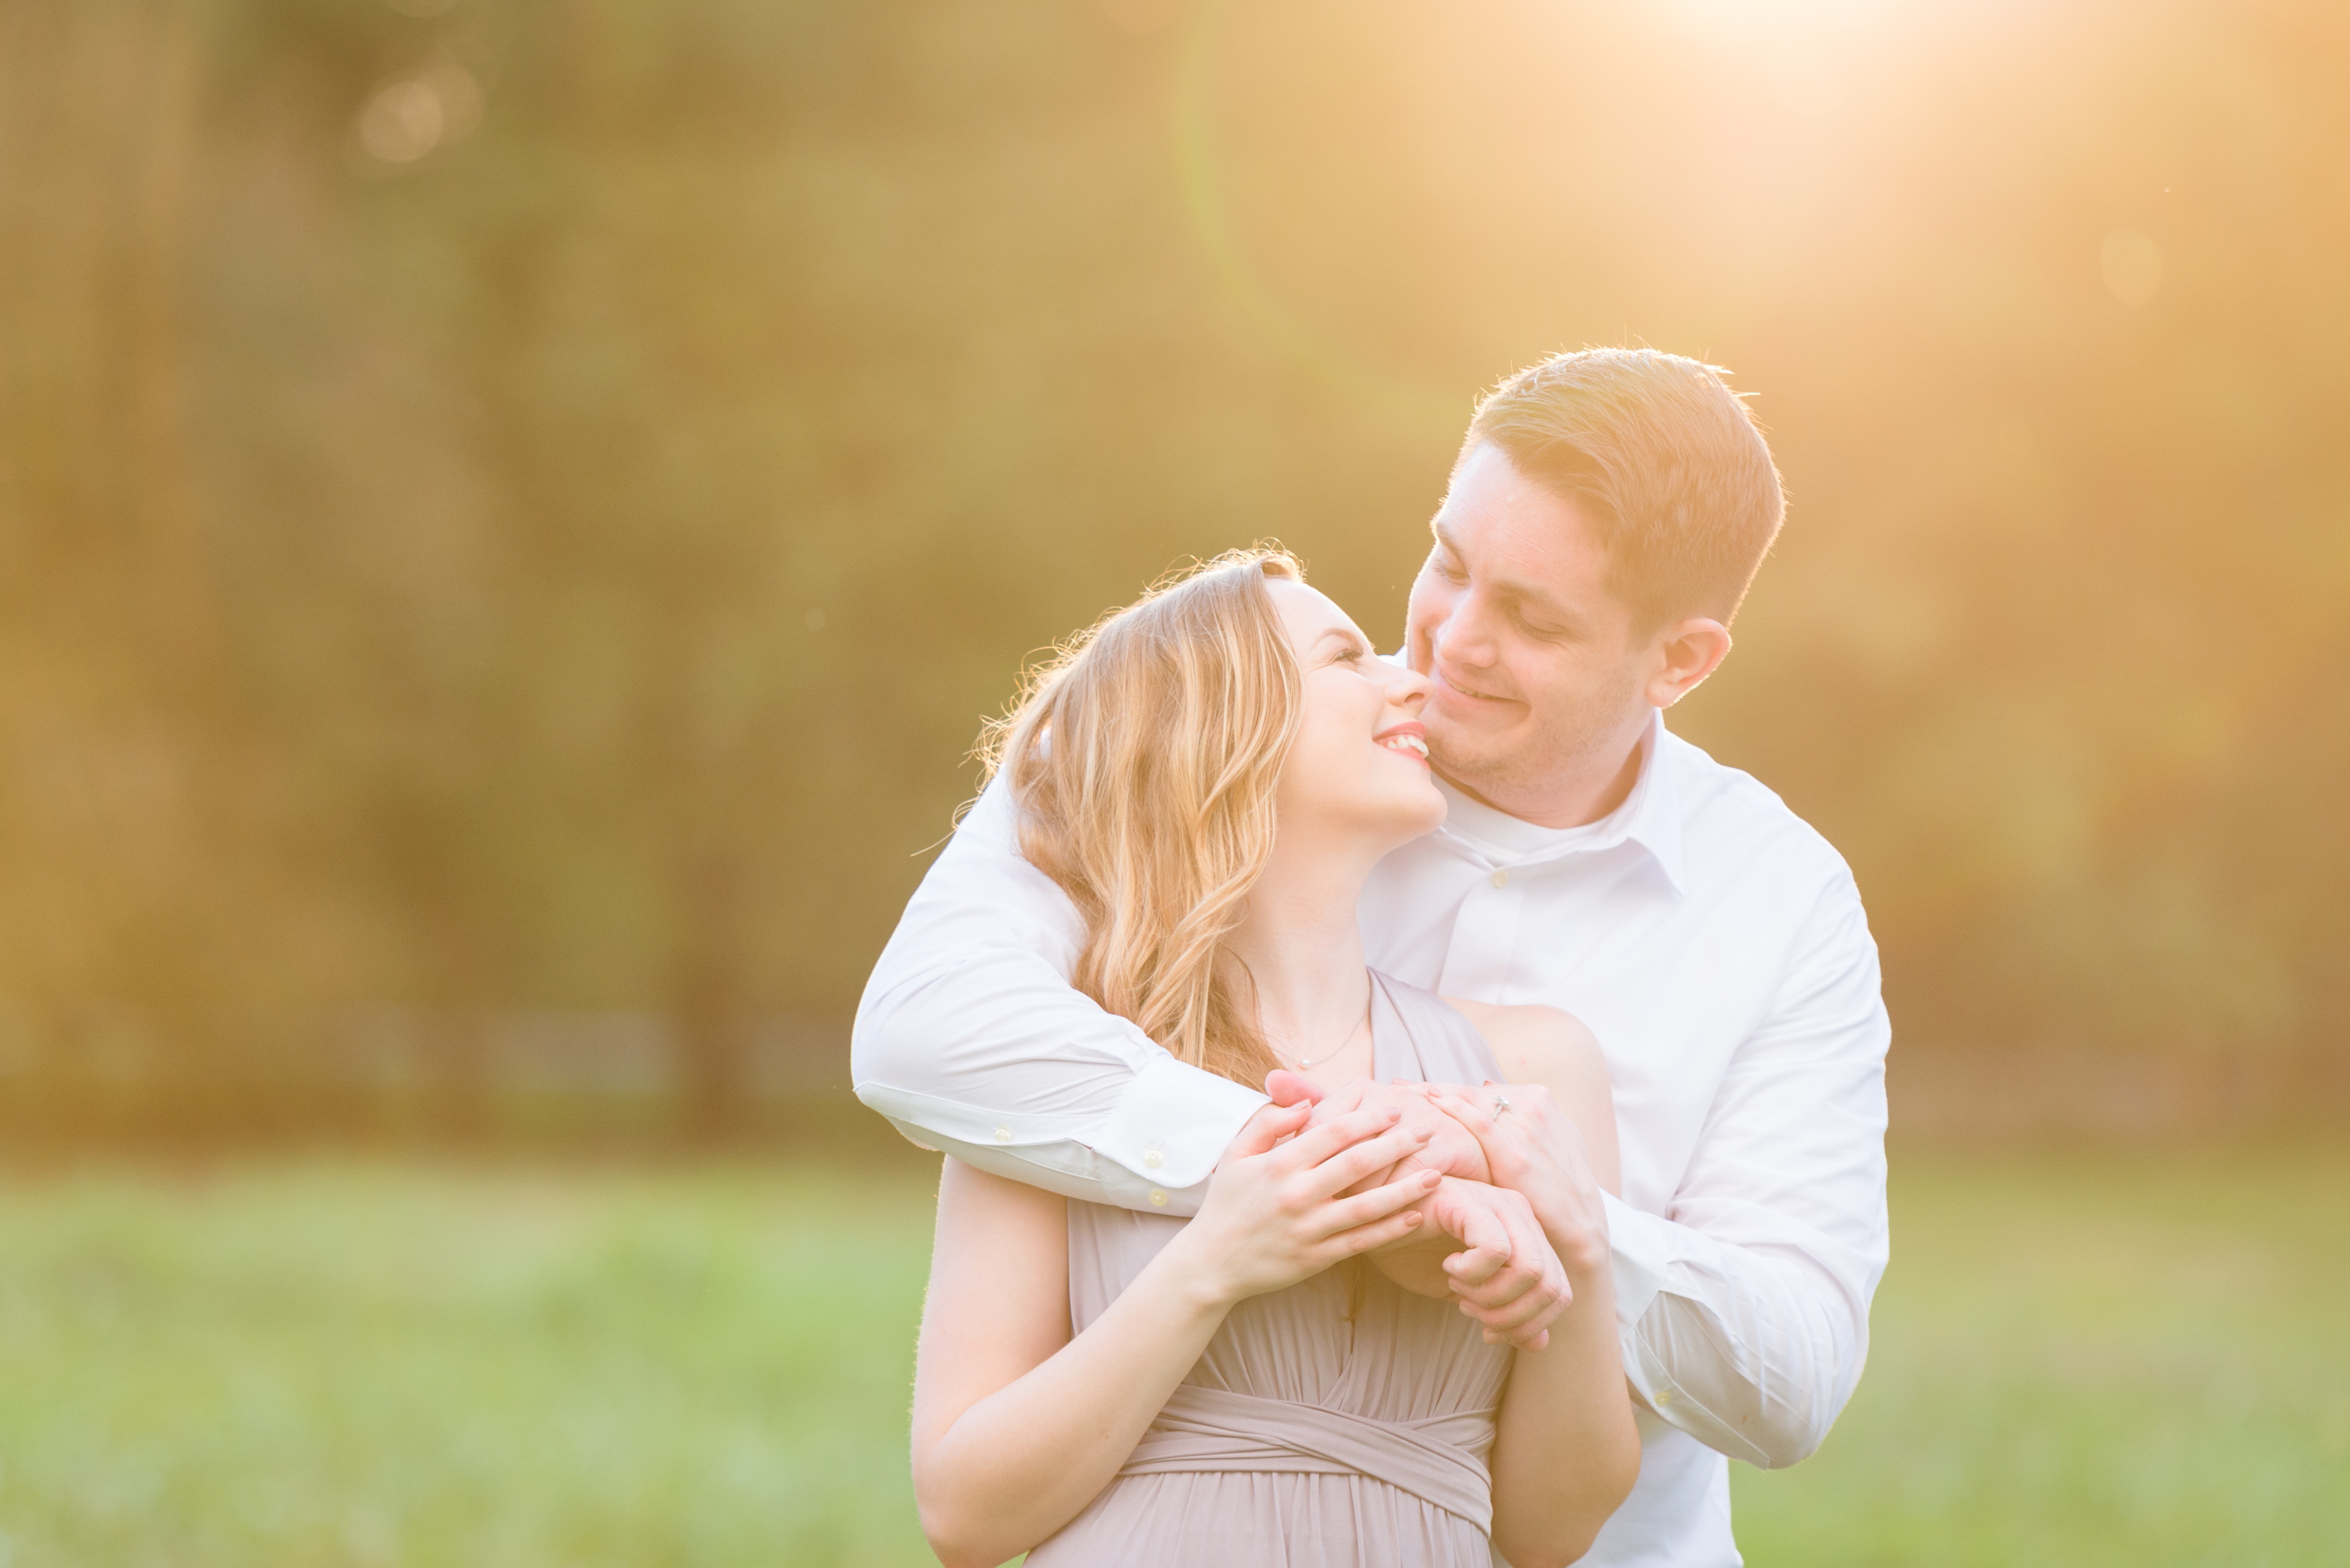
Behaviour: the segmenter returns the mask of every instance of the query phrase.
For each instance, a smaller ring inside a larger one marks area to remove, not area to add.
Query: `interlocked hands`
[[[1575,1273],[1595,1267],[1607,1251],[1607,1226],[1601,1189],[1592,1170],[1582,1131],[1543,1085],[1487,1085],[1474,1091],[1458,1085],[1421,1085],[1431,1106],[1475,1137],[1492,1181],[1524,1197],[1544,1232]]]
[[[1220,1306],[1296,1283],[1345,1259],[1403,1239],[1424,1222],[1417,1204],[1440,1183],[1434,1172],[1416,1171],[1396,1176],[1401,1161],[1429,1139],[1425,1128],[1407,1126],[1393,1108],[1356,1110],[1308,1126],[1311,1105],[1261,1107],[1219,1159],[1199,1213],[1173,1244],[1194,1255],[1189,1272]]]
[[[1378,1178],[1388,1183],[1432,1170],[1441,1179],[1414,1207],[1429,1220],[1420,1232],[1385,1241],[1372,1254],[1373,1263],[1398,1284],[1426,1295],[1457,1297],[1464,1313],[1479,1322],[1487,1341],[1535,1351],[1547,1345],[1549,1325],[1573,1301],[1568,1262],[1579,1272],[1607,1248],[1605,1215],[1578,1130],[1541,1085],[1460,1086],[1359,1080],[1330,1094],[1295,1074],[1276,1070],[1266,1088],[1277,1106],[1314,1108],[1309,1127],[1358,1117],[1366,1111],[1396,1113],[1395,1130],[1414,1136],[1414,1149]]]

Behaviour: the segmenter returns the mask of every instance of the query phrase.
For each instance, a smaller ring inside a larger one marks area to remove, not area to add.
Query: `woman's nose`
[[[1399,669],[1387,693],[1388,704],[1414,714],[1423,706],[1430,697],[1432,688],[1429,677],[1407,669]]]

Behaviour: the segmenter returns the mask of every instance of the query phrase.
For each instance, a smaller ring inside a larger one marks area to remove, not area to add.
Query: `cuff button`
[[[1163,1163],[1163,1156],[1161,1152],[1154,1149],[1145,1153],[1143,1159],[1146,1166],[1154,1169],[1159,1168]]]
[[[1153,1189],[1149,1195],[1149,1200],[1154,1207],[1164,1207],[1168,1200],[1167,1193],[1162,1189]]]
[[[995,1140],[999,1143],[1008,1143],[1011,1139],[1012,1135],[1008,1127],[999,1127],[994,1129],[993,1136]]]

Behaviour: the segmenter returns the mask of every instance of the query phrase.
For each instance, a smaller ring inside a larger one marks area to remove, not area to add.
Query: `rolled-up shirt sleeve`
[[[852,1033],[852,1076],[858,1096],[916,1143],[950,1152],[981,1168],[1085,1200],[1188,1214],[1195,1212],[1218,1157],[1265,1097],[1243,1085],[1180,1063],[1128,1022],[1107,1012],[1068,983],[1082,936],[1082,920],[1063,891],[1019,854],[1010,791],[998,782],[974,805],[915,894],[868,983]]]
[[[1634,1388],[1657,1415],[1720,1451],[1768,1469],[1793,1464],[1815,1450],[1853,1392],[1866,1357],[1869,1305],[1889,1253],[1883,1143],[1886,1120],[1884,1066],[1890,1029],[1880,994],[1877,954],[1848,874],[1824,888],[1801,922],[1774,1008],[1732,1057],[1693,1158],[1666,1216],[1608,1201],[1626,1366]]]

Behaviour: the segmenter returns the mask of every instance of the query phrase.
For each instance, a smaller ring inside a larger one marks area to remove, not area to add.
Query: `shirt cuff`
[[[1191,1188],[1205,1180],[1243,1125],[1267,1101],[1263,1095],[1230,1080],[1185,1064],[1162,1053],[1144,1063],[1090,1144],[1096,1153],[1148,1182],[1171,1190]]]
[[[1668,1269],[1677,1249],[1673,1223],[1660,1216],[1631,1208],[1615,1196],[1602,1192],[1608,1224],[1613,1269],[1613,1282],[1619,1324],[1627,1340],[1635,1324],[1647,1314],[1666,1280]]]

